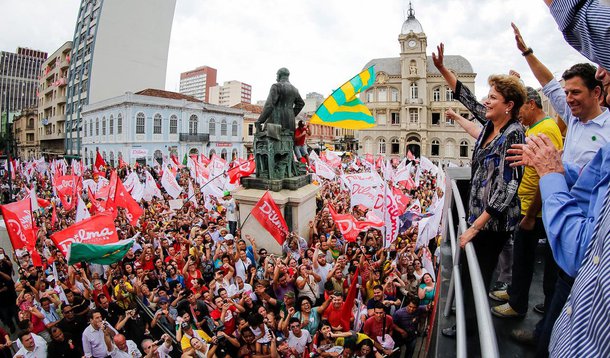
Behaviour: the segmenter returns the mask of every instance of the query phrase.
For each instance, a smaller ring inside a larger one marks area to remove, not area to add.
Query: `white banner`
[[[178,183],[176,179],[171,172],[169,168],[165,167],[163,173],[161,180],[161,184],[166,191],[172,198],[176,199],[182,193],[183,189]]]

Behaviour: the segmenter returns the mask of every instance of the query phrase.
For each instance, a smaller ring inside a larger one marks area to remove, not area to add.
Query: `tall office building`
[[[224,82],[223,85],[214,86],[210,88],[210,103],[230,107],[240,103],[251,103],[251,95],[252,89],[251,85],[239,81],[233,80]]]
[[[66,154],[73,156],[82,156],[81,142],[82,128],[81,112],[85,105],[130,92],[136,92],[145,88],[164,88],[170,36],[176,0],[82,0],[75,28],[69,69],[66,114]]]
[[[36,107],[37,103],[37,96],[38,78],[41,66],[47,57],[47,53],[26,48],[18,47],[16,53],[4,51],[0,52],[0,95],[1,133],[6,133],[7,113],[11,113],[8,117],[10,122],[14,115],[20,113],[22,109]]]
[[[36,127],[37,133],[37,137],[40,143],[40,150],[42,154],[51,155],[63,155],[64,152],[66,111],[68,69],[70,64],[70,53],[72,49],[72,41],[67,41],[58,49],[44,62],[40,71],[38,94],[38,118]]]
[[[181,73],[180,76],[180,81],[179,92],[183,94],[191,96],[203,101],[209,104],[210,92],[210,88],[217,85],[216,81],[217,77],[217,70],[208,66],[202,66],[193,70]]]

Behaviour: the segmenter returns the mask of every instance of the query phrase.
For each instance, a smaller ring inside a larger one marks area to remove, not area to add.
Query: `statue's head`
[[[289,70],[286,68],[280,68],[277,72],[277,79],[278,81],[283,78],[289,79],[288,78],[290,74]]]

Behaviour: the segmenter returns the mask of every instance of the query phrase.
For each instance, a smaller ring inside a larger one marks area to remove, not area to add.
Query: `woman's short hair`
[[[503,96],[506,102],[512,101],[514,105],[511,112],[511,117],[515,119],[518,118],[519,111],[521,107],[525,102],[527,98],[527,92],[525,87],[517,77],[508,75],[491,75],[488,79],[488,84]]]

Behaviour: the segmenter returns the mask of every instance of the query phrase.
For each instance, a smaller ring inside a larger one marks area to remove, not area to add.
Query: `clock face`
[[[411,40],[408,42],[408,46],[411,48],[415,47],[417,43],[416,42],[415,40]]]

